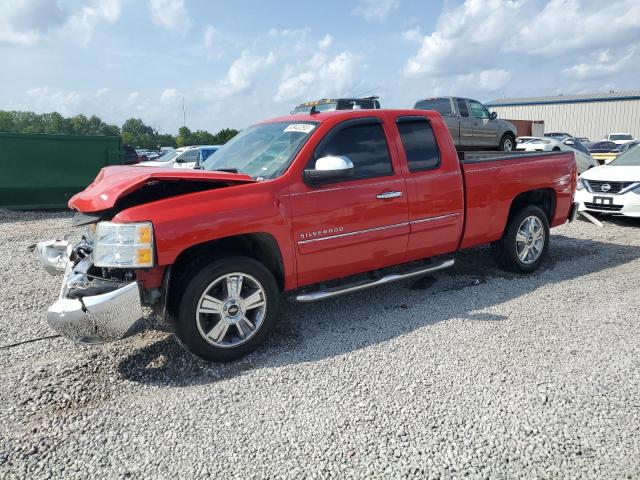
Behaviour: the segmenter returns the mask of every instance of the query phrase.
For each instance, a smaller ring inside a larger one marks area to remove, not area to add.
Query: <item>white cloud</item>
[[[628,49],[627,52],[621,55],[614,55],[610,50],[596,51],[591,56],[592,62],[581,62],[563,70],[563,74],[569,77],[580,80],[591,80],[616,75],[624,71],[633,66],[638,65],[638,59],[636,53],[640,45],[636,44]]]
[[[493,92],[501,90],[508,85],[512,77],[512,72],[504,69],[488,69],[479,72],[456,76],[452,88],[456,90],[468,90],[473,89],[477,91],[488,92]]]
[[[402,34],[404,40],[411,43],[421,43],[423,39],[423,36],[419,27],[415,27],[415,28],[404,31]]]
[[[217,33],[217,30],[211,25],[207,25],[204,32],[204,36],[203,43],[205,48],[209,49],[213,47],[214,43],[214,39]]]
[[[384,21],[392,11],[396,10],[400,4],[399,0],[361,0],[352,13],[363,18],[368,21],[376,20],[377,21]]]
[[[177,90],[173,88],[168,88],[170,89],[166,89],[161,93],[160,100],[165,103],[169,102],[176,99],[177,98],[179,94]]]
[[[552,0],[544,4],[539,0],[467,0],[462,4],[453,8],[445,7],[434,31],[422,37],[419,49],[405,64],[404,72],[407,77],[420,77],[428,75],[452,75],[495,68],[514,61],[524,62],[527,56],[543,59],[573,54],[586,54],[594,48],[606,48],[628,41],[629,33],[637,35],[640,28],[640,3],[636,0],[612,0],[604,9],[601,0]],[[416,32],[410,31],[404,33],[405,39],[416,40]]]
[[[96,97],[101,97],[108,93],[111,90],[108,88],[105,87],[98,89],[96,93]]]
[[[317,53],[308,61],[297,67],[288,67],[278,88],[274,101],[279,102],[288,102],[343,95],[350,93],[356,85],[356,74],[361,62],[360,57],[349,51],[345,51],[332,58],[321,52]]]
[[[317,44],[319,49],[324,50],[330,47],[333,41],[333,37],[329,34],[326,34]]]
[[[271,28],[268,33],[268,36],[273,37],[300,37],[304,38],[309,34],[311,30],[309,27],[298,29],[285,29],[279,30],[275,28]]]
[[[50,34],[56,32],[62,32],[81,44],[86,45],[91,39],[96,29],[105,25],[115,23],[121,15],[123,0],[93,0],[74,10],[62,8],[63,2],[51,0],[17,0],[3,2],[0,6],[0,43],[4,43],[20,45],[34,45],[41,42]]]
[[[65,27],[72,37],[82,44],[86,45],[91,39],[96,28],[108,24],[113,24],[119,19],[122,8],[122,0],[94,0],[88,4],[83,6],[78,13],[71,16]]]
[[[49,112],[56,111],[65,116],[74,115],[78,113],[78,108],[86,96],[76,91],[65,92],[52,90],[47,87],[38,87],[26,91],[25,105],[23,109],[38,112]]]
[[[272,51],[265,56],[255,55],[248,50],[244,50],[238,59],[233,62],[230,67],[225,78],[212,88],[206,89],[207,96],[211,98],[223,98],[249,91],[253,85],[254,77],[262,70],[274,64],[276,59],[275,55]]]
[[[191,21],[185,7],[184,0],[150,0],[151,17],[153,22],[157,25],[168,30],[176,31],[187,30],[191,25]]]
[[[19,45],[33,45],[38,43],[46,33],[53,29],[60,27],[66,20],[64,11],[59,3],[49,0],[30,0],[16,1],[7,0],[0,3],[0,43]]]
[[[129,92],[128,99],[130,101],[134,101],[138,99],[140,95],[139,92],[135,91],[130,93]]]

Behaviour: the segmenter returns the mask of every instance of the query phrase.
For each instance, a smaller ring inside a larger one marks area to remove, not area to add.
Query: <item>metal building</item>
[[[495,100],[485,104],[489,109],[498,113],[499,118],[519,120],[543,120],[545,125],[545,132],[566,132],[579,137],[586,137],[592,140],[599,140],[609,133],[616,132],[630,133],[636,138],[640,138],[640,90],[634,91],[540,97],[504,99]]]

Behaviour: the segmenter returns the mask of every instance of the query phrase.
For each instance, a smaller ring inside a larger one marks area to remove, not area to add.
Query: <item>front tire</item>
[[[228,362],[249,354],[262,344],[274,326],[279,311],[280,293],[275,279],[269,270],[256,260],[245,257],[230,257],[205,264],[192,276],[186,285],[179,300],[175,330],[175,334],[186,349],[197,356],[208,361]]]
[[[538,206],[530,205],[523,208],[511,217],[502,238],[492,244],[495,260],[499,267],[505,270],[518,273],[531,273],[539,267],[547,253],[549,244],[549,223],[546,215]]]
[[[499,146],[499,150],[504,151],[513,151],[515,150],[516,142],[515,137],[511,134],[508,133],[503,135],[500,142]]]

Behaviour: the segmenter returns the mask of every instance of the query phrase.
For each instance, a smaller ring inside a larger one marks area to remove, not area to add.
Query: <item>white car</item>
[[[602,165],[589,170],[578,178],[576,194],[575,198],[579,205],[579,211],[605,213],[635,217],[640,217],[640,145],[626,151],[608,164]]]
[[[593,159],[589,151],[581,143],[576,141],[571,138],[566,138],[563,140],[559,140],[549,137],[536,137],[524,136],[517,139],[516,150],[531,152],[551,152],[556,151],[571,152],[575,154],[578,173],[580,174],[593,167],[597,166],[598,162]]]
[[[629,133],[611,133],[604,137],[604,141],[609,141],[621,145],[632,142],[636,139]]]
[[[177,168],[192,169],[198,166],[220,147],[219,145],[196,146],[181,147],[168,152],[155,160],[151,161],[141,162],[138,166],[149,167]]]

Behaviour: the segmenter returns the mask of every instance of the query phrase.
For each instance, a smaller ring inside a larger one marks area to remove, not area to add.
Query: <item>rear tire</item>
[[[502,238],[492,244],[492,248],[495,260],[499,267],[505,270],[518,273],[529,273],[534,271],[539,267],[547,253],[549,244],[549,223],[546,215],[538,206],[530,205],[520,210],[510,218]]]
[[[501,139],[499,146],[499,150],[504,151],[511,151],[515,150],[516,143],[515,136],[509,133],[505,133]]]
[[[249,354],[262,344],[274,326],[279,311],[280,293],[275,278],[269,270],[259,262],[251,258],[237,256],[213,261],[204,265],[191,276],[177,301],[177,316],[175,324],[175,334],[182,345],[193,354],[207,361],[228,362]]]

